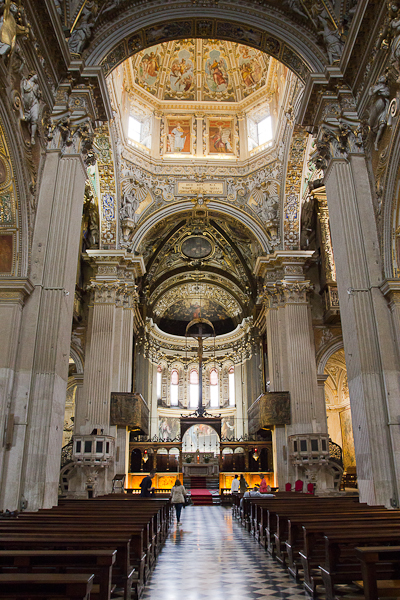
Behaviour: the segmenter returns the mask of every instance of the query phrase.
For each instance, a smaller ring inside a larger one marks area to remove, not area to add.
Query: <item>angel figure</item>
[[[29,32],[29,28],[17,24],[15,17],[18,12],[17,6],[9,0],[5,0],[3,14],[0,18],[0,55],[4,56],[13,51],[16,41],[17,35],[28,34]]]
[[[378,79],[375,85],[371,86],[369,90],[369,94],[372,99],[372,103],[369,115],[368,123],[372,131],[376,132],[376,136],[374,146],[376,151],[377,149],[387,123],[390,91],[387,82],[387,76],[382,74]]]

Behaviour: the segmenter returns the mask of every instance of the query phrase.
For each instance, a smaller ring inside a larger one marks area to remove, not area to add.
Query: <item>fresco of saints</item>
[[[156,82],[159,72],[159,59],[157,54],[153,51],[149,52],[151,53],[147,53],[143,56],[139,66],[139,79],[144,85],[151,86]]]
[[[231,130],[230,126],[224,127],[224,123],[218,123],[218,127],[216,131],[211,135],[210,140],[210,152],[219,153],[232,153],[233,151],[231,141]]]
[[[189,91],[192,86],[193,80],[193,65],[192,61],[183,57],[180,59],[175,59],[171,66],[170,78],[171,90],[178,92],[184,92]]]
[[[186,138],[184,131],[180,122],[177,122],[176,126],[172,130],[169,135],[171,139],[171,152],[182,152],[185,144]]]
[[[210,54],[205,66],[206,80],[207,85],[212,92],[223,92],[227,90],[229,81],[226,61],[220,55],[220,51],[213,50]]]

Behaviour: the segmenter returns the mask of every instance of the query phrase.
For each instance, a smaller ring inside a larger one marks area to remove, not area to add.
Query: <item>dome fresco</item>
[[[236,43],[218,40],[189,39],[160,44],[146,49],[130,58],[134,85],[140,87],[160,100],[209,101],[239,102],[261,88],[271,85],[272,74],[276,61],[264,53],[249,47]]]

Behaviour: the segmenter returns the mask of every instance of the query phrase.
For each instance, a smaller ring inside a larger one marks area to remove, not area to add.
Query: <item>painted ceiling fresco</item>
[[[188,39],[160,44],[146,49],[130,58],[132,82],[160,100],[223,101],[238,102],[262,87],[270,86],[271,73],[274,69],[276,61],[262,52],[237,43],[215,40]]]

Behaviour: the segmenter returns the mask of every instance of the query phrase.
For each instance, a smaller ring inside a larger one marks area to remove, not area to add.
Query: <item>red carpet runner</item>
[[[213,503],[212,498],[212,494],[206,489],[191,489],[191,496],[193,504],[194,505],[212,505]]]

